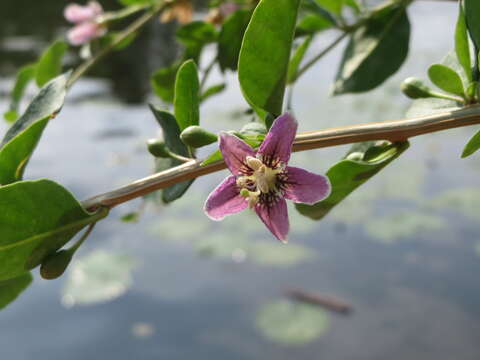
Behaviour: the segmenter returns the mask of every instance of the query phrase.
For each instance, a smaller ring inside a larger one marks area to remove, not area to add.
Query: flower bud
[[[170,156],[169,152],[164,142],[158,139],[149,139],[147,142],[147,146],[148,150],[154,157],[165,158],[169,158]]]
[[[425,85],[419,78],[409,77],[403,81],[400,87],[402,92],[408,97],[413,99],[424,98],[432,97],[432,89]]]
[[[195,148],[199,148],[213,143],[217,141],[217,135],[214,134],[198,126],[188,126],[180,135],[181,140],[188,146]]]
[[[47,257],[42,263],[40,269],[40,273],[43,278],[48,280],[55,279],[61,276],[65,271],[71,261],[73,255],[72,251],[66,250],[61,250]]]

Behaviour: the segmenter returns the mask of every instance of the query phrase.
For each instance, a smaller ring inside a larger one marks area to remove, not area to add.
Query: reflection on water
[[[295,213],[291,206],[292,233],[287,247],[274,241],[254,215],[246,212],[217,223],[210,222],[202,212],[203,200],[225,174],[219,173],[197,180],[185,198],[162,208],[149,201],[138,222],[120,222],[120,218],[142,206],[138,200],[114,209],[110,218],[99,224],[76,258],[77,265],[56,282],[38,279],[17,302],[0,313],[0,351],[3,360],[108,358],[123,359],[354,359],[478,359],[480,324],[478,277],[480,262],[478,230],[478,156],[461,161],[458,156],[473,129],[462,129],[414,139],[410,150],[336,208],[323,222],[314,222]],[[145,105],[122,106],[109,97],[87,100],[88,93],[105,91],[105,83],[88,80],[75,87],[62,113],[50,124],[25,176],[29,178],[49,177],[66,185],[80,200],[147,175],[153,167],[143,141],[156,135],[159,128]],[[400,118],[409,104],[399,93],[397,85],[404,77],[423,74],[429,63],[436,61],[452,46],[451,36],[456,14],[452,4],[437,5],[433,15],[430,3],[412,5],[415,29],[410,60],[400,74],[372,94],[328,99],[326,94],[339,53],[330,55],[313,76],[301,80],[295,94],[296,114],[301,121],[301,131],[339,125]],[[245,108],[239,89],[231,85],[228,91],[202,109],[202,124],[214,131],[224,128],[240,128],[244,119],[229,116]],[[351,303],[356,311],[348,318],[280,298],[290,288],[333,294]],[[324,173],[329,165],[345,153],[345,147],[294,154],[293,164]],[[93,305],[65,308],[61,303],[61,294],[74,294],[76,299],[112,300]],[[0,82],[0,91],[7,90],[11,82]],[[436,33],[420,31],[432,25]],[[0,99],[0,108],[6,108],[5,99]],[[82,281],[94,275],[95,281]]]

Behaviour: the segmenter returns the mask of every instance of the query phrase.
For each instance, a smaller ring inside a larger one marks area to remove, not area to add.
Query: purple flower
[[[95,1],[91,1],[85,7],[77,4],[70,4],[65,8],[64,13],[66,20],[76,25],[68,32],[67,37],[69,42],[73,45],[81,45],[89,42],[93,39],[105,35],[106,31],[105,27],[95,21],[103,14],[103,10],[100,4]]]
[[[297,123],[293,116],[287,113],[276,119],[257,152],[240,139],[227,133],[220,133],[220,150],[227,166],[233,175],[226,178],[207,198],[204,209],[207,215],[214,220],[221,220],[226,216],[242,211],[248,207],[254,210],[270,231],[282,242],[286,242],[289,229],[289,224],[286,199],[299,203],[313,204],[324,199],[330,194],[331,188],[330,183],[327,177],[311,173],[305,170],[287,165],[290,157],[297,128]]]

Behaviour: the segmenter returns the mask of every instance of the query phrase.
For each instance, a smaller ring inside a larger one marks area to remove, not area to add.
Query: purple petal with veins
[[[328,197],[331,191],[331,187],[329,179],[325,176],[315,174],[300,168],[292,167],[288,166],[286,169],[287,177],[287,185],[284,191],[284,197],[297,203],[313,204],[322,200]]]
[[[219,147],[222,154],[225,162],[230,171],[235,175],[241,175],[242,171],[241,169],[245,167],[245,160],[247,156],[255,157],[255,151],[247,144],[237,137],[233,135],[226,133],[220,133],[220,142]]]
[[[256,212],[262,221],[277,239],[285,243],[287,242],[287,237],[289,230],[289,226],[288,211],[286,201],[282,198],[278,198],[276,203],[269,207],[267,206],[262,206],[258,205],[255,209]]]
[[[215,189],[212,192],[208,197],[205,203],[204,210],[210,218],[217,221],[221,220],[226,216],[239,212],[247,208],[248,204],[246,199],[244,197],[240,196],[238,188],[236,184],[236,176],[229,176]]]
[[[285,164],[287,164],[289,160],[298,125],[294,117],[287,112],[276,119],[273,123],[266,137],[260,147],[258,152],[267,162],[272,161],[279,160]]]

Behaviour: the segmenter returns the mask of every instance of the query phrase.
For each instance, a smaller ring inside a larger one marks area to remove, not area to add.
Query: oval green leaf
[[[0,281],[0,310],[4,308],[11,303],[30,285],[33,279],[31,274],[29,272],[25,272],[25,273],[17,277],[8,280]]]
[[[163,135],[166,147],[172,152],[185,157],[189,157],[189,152],[187,146],[180,140],[180,129],[178,123],[173,115],[167,112],[159,110],[150,104],[150,108],[163,131]],[[195,180],[189,180],[171,186],[162,190],[162,201],[165,203],[169,203],[182,197],[193,182]],[[155,161],[155,171],[158,172],[183,164],[179,160],[168,158],[157,158]]]
[[[66,94],[66,86],[69,75],[61,75],[50,82],[41,89],[39,93],[33,100],[24,113],[10,128],[7,132],[0,146],[0,185],[5,185],[16,181],[21,180],[25,167],[35,148],[49,120],[55,116],[60,110],[63,105]]]
[[[290,58],[290,52],[294,35],[297,16],[300,0],[262,0],[257,6],[245,33],[239,57],[239,80],[244,95],[247,101],[263,119],[267,111],[277,116],[281,114]]]
[[[470,53],[470,48],[465,15],[463,9],[463,7],[460,3],[459,8],[459,12],[456,26],[455,35],[455,50],[458,60],[461,65],[468,80],[468,82],[472,82],[472,69]]]
[[[174,108],[175,116],[181,132],[186,128],[192,125],[199,125],[199,103],[200,105],[199,93],[200,87],[197,68],[193,60],[189,60],[182,64],[182,65],[178,71],[176,79],[175,88]]]
[[[94,214],[86,212],[72,194],[58,184],[49,180],[19,182],[0,187],[0,280],[10,279],[21,275],[27,270],[39,265],[45,257],[61,248],[78,232],[87,225],[99,220],[107,215],[109,211],[104,211]]]
[[[464,0],[464,8],[467,26],[471,37],[477,49],[480,49],[480,1],[476,0]]]
[[[447,92],[464,97],[464,90],[461,78],[454,70],[449,67],[445,65],[439,64],[433,64],[428,70],[428,74],[431,81],[439,88]]]
[[[390,144],[388,143],[377,145],[371,142],[367,142],[354,145],[345,159],[336,164],[328,170],[327,175],[331,183],[332,189],[330,196],[326,199],[313,205],[299,204],[295,204],[298,211],[303,215],[315,220],[320,220],[332,210],[335,206],[346,198],[351,193],[361,185],[371,178],[391,162],[399,156],[409,147],[409,143],[405,142]]]
[[[239,55],[243,37],[253,12],[246,10],[237,11],[225,21],[220,32],[218,42],[218,61],[222,71],[229,69],[236,71],[238,66]]]
[[[467,144],[464,149],[461,158],[465,158],[473,154],[478,150],[480,149],[480,131],[473,136]]]
[[[351,37],[342,59],[336,78],[333,90],[333,95],[368,91],[380,85],[400,68],[408,54],[410,34],[410,23],[404,7],[395,5],[379,13],[367,21],[365,25],[356,30]]]
[[[44,86],[47,82],[56,77],[61,73],[62,67],[62,61],[68,46],[65,42],[61,41],[56,41],[44,51],[39,60],[36,67],[36,82],[39,87]]]

